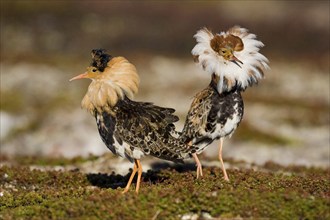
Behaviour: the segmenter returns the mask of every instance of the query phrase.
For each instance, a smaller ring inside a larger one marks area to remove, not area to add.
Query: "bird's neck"
[[[234,92],[232,91],[236,91],[240,92],[245,90],[244,89],[238,86],[237,87],[237,82],[230,82],[231,85],[229,89],[228,84],[228,79],[224,77],[223,81],[224,80],[225,81],[224,85],[223,85],[226,89],[219,92],[218,86],[220,81],[220,77],[217,74],[213,73],[211,79],[211,81],[209,85],[211,87],[218,93],[220,94]]]
[[[219,82],[220,77],[217,75],[213,73],[211,78],[210,85],[211,87],[217,91],[217,86]]]
[[[102,74],[105,74],[103,78],[99,78],[92,81],[88,88],[88,90],[82,102],[82,108],[87,109],[92,115],[96,112],[103,112],[105,111],[111,113],[113,108],[119,100],[123,100],[126,96],[129,98],[133,98],[134,94],[138,93],[139,78],[135,66],[123,57],[115,57],[110,60],[107,67]]]
[[[113,108],[117,103],[119,101],[125,99],[126,95],[125,91],[118,85],[110,82],[108,83],[93,81],[90,85],[86,94],[83,99],[81,104],[83,108],[90,112],[93,116],[96,112],[100,113],[105,111],[106,112],[111,113],[113,112]]]

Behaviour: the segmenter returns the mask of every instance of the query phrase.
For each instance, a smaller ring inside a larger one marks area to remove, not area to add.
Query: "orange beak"
[[[89,74],[87,73],[89,72],[86,72],[84,73],[74,77],[69,80],[70,82],[74,80],[86,78],[90,78]]]
[[[236,61],[242,64],[244,63],[238,59],[238,58],[233,55],[230,61]]]
[[[241,68],[240,64],[243,64],[243,62],[238,59],[238,58],[233,55],[232,56],[230,60],[232,62],[239,66]]]

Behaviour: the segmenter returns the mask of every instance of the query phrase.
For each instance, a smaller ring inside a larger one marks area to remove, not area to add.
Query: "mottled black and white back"
[[[122,100],[119,100],[113,108],[113,113],[111,114],[104,112],[95,114],[96,120],[101,138],[108,148],[115,154],[133,161],[133,159],[139,159],[147,154],[159,158],[176,162],[180,162],[189,157],[191,149],[187,148],[187,145],[175,138],[171,135],[175,128],[173,123],[179,120],[179,118],[173,114],[175,110],[170,108],[164,108],[145,102],[136,102],[126,98]]]
[[[212,80],[209,86],[200,92],[196,94],[188,113],[181,137],[185,143],[189,143],[189,142],[197,148],[197,153],[201,153],[205,148],[215,140],[226,137],[230,137],[235,131],[242,119],[244,110],[243,100],[239,89],[234,89],[228,92],[218,93],[216,81]]]

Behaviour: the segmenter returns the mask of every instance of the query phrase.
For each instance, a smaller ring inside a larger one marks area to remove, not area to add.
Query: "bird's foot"
[[[202,170],[202,166],[200,162],[196,153],[195,153],[193,154],[192,155],[196,163],[197,170],[196,168],[197,179],[198,179],[200,175],[202,177],[203,175]]]
[[[224,179],[226,182],[230,182],[230,181],[226,172],[225,170],[224,173]]]
[[[200,178],[198,177],[203,177],[202,168],[202,166],[201,165],[197,165],[196,174],[197,174],[196,179]]]
[[[128,189],[125,188],[121,193],[124,194],[128,192]]]

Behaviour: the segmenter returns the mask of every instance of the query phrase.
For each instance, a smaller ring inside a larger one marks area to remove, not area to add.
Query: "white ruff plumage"
[[[256,39],[256,35],[249,33],[247,29],[236,26],[223,33],[213,35],[208,29],[204,28],[198,31],[194,36],[197,42],[196,46],[193,48],[192,53],[195,57],[198,64],[202,66],[204,70],[211,74],[214,73],[219,76],[219,81],[217,87],[219,93],[231,90],[235,85],[239,88],[243,90],[252,85],[258,83],[259,79],[263,78],[264,70],[269,68],[268,64],[268,59],[258,51],[264,44]],[[243,44],[243,49],[239,51],[234,51],[233,55],[240,60],[244,64],[239,64],[240,66],[230,61],[225,59],[216,51],[211,48],[211,40],[218,35],[225,38],[230,35],[233,35],[240,38]]]

